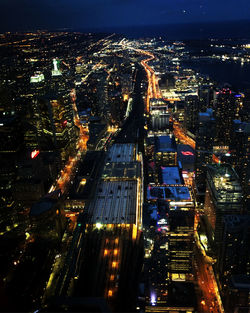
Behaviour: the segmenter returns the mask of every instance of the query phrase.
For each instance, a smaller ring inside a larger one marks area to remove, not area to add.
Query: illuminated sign
[[[194,156],[194,154],[190,151],[181,151],[182,154],[186,156]]]
[[[158,221],[158,225],[163,225],[167,224],[167,220],[165,219],[161,219]]]
[[[39,150],[35,150],[31,152],[31,158],[33,159],[37,157],[39,155],[40,151]]]

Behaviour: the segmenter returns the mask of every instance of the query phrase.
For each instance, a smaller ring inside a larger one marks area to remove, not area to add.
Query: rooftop
[[[172,185],[178,184],[182,184],[182,181],[180,176],[179,169],[178,167],[161,167],[162,176],[162,180],[163,184]]]
[[[94,199],[90,203],[88,210],[90,218],[90,223],[117,224],[131,224],[136,223],[137,195],[137,181],[102,181],[97,188],[97,193]]]
[[[232,167],[228,164],[211,164],[207,166],[209,175],[212,179],[212,183],[216,191],[216,198],[221,201],[232,202],[236,202],[241,200],[242,193],[242,189],[239,180],[238,176]]]
[[[128,179],[135,179],[140,176],[140,163],[136,161],[132,162],[107,163],[104,168],[102,176],[103,179],[108,179],[112,178],[113,179],[118,178],[123,180]]]
[[[52,199],[45,198],[41,200],[32,205],[31,209],[30,210],[30,216],[39,216],[39,215],[44,213],[52,209],[56,203],[57,201],[53,199]]]
[[[155,137],[155,142],[156,152],[175,152],[177,151],[176,146],[175,138],[174,137],[166,136],[159,136]]]
[[[112,162],[128,162],[135,161],[135,151],[136,149],[135,144],[114,144],[110,149],[107,156],[106,161],[111,163]]]
[[[188,187],[179,185],[181,186],[172,187],[166,186],[149,186],[147,190],[147,199],[149,200],[164,199],[169,200],[180,201],[191,200],[191,196]]]

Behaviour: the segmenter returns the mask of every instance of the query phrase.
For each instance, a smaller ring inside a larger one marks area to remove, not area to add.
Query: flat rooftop
[[[179,169],[178,167],[161,167],[162,179],[162,183],[168,185],[183,184],[183,183],[180,176]]]
[[[128,162],[135,161],[136,159],[136,148],[135,144],[114,144],[110,149],[108,152],[107,159],[106,157],[106,162]]]
[[[155,137],[155,143],[156,153],[159,152],[176,152],[177,150],[176,145],[175,138],[173,135],[172,137],[168,136],[159,136]]]
[[[139,162],[135,161],[131,162],[107,163],[104,168],[102,175],[102,179],[114,179],[116,178],[121,180],[130,179],[135,179],[141,175],[141,165]]]
[[[178,186],[174,187],[170,186],[149,186],[147,190],[147,199],[150,200],[164,199],[168,200],[177,201],[186,201],[184,200],[191,201],[192,199],[188,187],[184,186]]]
[[[232,194],[232,199],[231,199],[234,203],[236,201],[236,197],[240,200],[242,194],[242,190],[238,176],[232,167],[228,164],[211,164],[207,166],[207,167],[217,193],[217,197],[223,199],[227,195],[228,195],[227,200],[230,200],[230,198],[229,194]]]
[[[137,195],[137,181],[102,181],[97,188],[97,192],[95,197],[90,203],[88,209],[89,218],[89,222],[94,224],[98,223],[109,224],[131,224],[136,223]]]

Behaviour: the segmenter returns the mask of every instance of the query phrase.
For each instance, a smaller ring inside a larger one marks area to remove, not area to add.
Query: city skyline
[[[4,1],[0,25],[20,31],[3,31],[0,35],[0,224],[0,312],[41,312],[222,313],[247,313],[250,309],[250,101],[250,42],[247,3],[243,0],[217,3],[213,0],[169,1],[137,0],[35,1]],[[149,23],[159,26],[143,26]],[[36,29],[42,26],[50,30]]]

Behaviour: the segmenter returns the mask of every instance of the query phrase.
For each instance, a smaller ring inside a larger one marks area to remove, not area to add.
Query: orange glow
[[[113,281],[115,277],[113,274],[111,275],[110,276],[110,280]]]
[[[112,262],[112,266],[113,268],[117,267],[118,263],[119,262],[114,261]]]
[[[109,290],[108,293],[108,297],[112,297],[113,293],[112,290]]]
[[[116,256],[118,254],[118,250],[116,248],[114,251],[114,255]]]
[[[219,164],[220,164],[220,159],[214,154],[213,153],[212,159],[214,163]]]
[[[108,253],[108,250],[106,248],[104,251],[104,255],[105,257]]]
[[[115,244],[118,244],[119,240],[117,237],[115,240]]]

